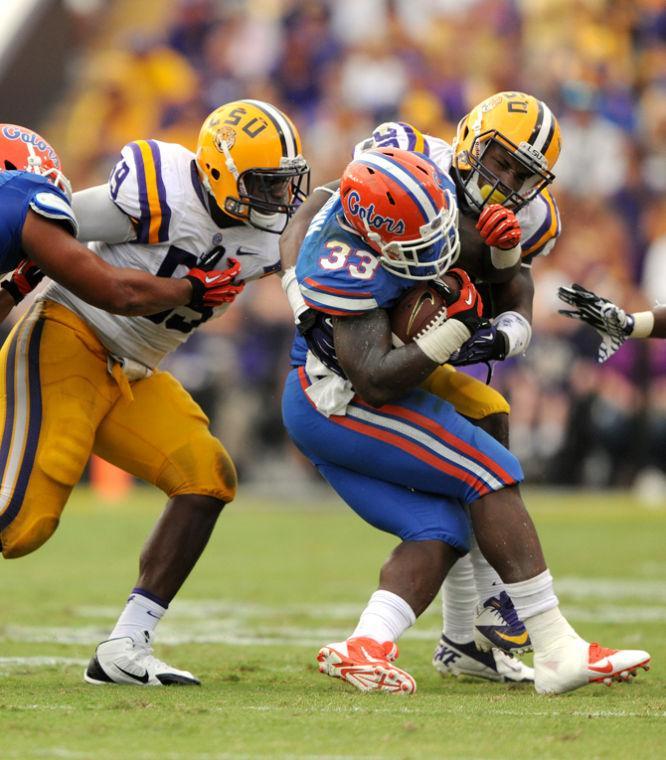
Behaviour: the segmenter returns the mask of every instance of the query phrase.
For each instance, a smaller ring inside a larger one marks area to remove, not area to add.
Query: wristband
[[[415,341],[418,346],[430,359],[438,364],[444,364],[454,352],[458,350],[471,335],[470,331],[459,319],[451,318],[441,325],[416,338]]]
[[[17,305],[19,303],[23,300],[24,296],[14,281],[10,278],[9,278],[0,282],[0,286],[7,291]]]
[[[295,267],[291,266],[285,271],[281,279],[281,286],[286,295],[293,312],[295,324],[299,324],[301,315],[309,308],[306,303],[301,292],[295,273]]]
[[[629,337],[634,338],[645,338],[650,336],[654,327],[654,313],[650,311],[641,312],[630,314],[634,321]]]
[[[530,323],[524,316],[514,311],[508,311],[500,314],[496,317],[493,323],[496,329],[502,332],[506,338],[508,345],[506,358],[520,354],[525,352],[531,340],[532,330]]]
[[[492,266],[496,269],[504,269],[512,267],[520,260],[522,249],[521,244],[519,243],[511,249],[502,249],[492,246],[490,248]]]

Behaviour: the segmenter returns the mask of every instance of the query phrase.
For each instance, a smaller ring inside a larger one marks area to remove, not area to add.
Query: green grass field
[[[140,490],[124,505],[96,505],[89,491],[78,489],[54,538],[36,554],[20,560],[2,562],[2,606],[0,616],[0,758],[189,758],[200,760],[219,758],[606,758],[666,757],[666,511],[646,511],[625,495],[555,495],[527,491],[527,499],[542,537],[564,611],[583,635],[609,645],[649,649],[654,667],[630,685],[592,686],[562,697],[540,698],[527,686],[441,678],[429,664],[440,626],[438,600],[402,639],[400,664],[415,676],[419,690],[412,698],[362,694],[317,672],[313,655],[322,644],[346,637],[376,583],[378,568],[395,541],[365,525],[337,500],[314,495],[315,506],[275,504],[245,496],[228,508],[205,555],[158,629],[157,655],[202,677],[202,688],[162,689],[88,686],[82,680],[82,670],[95,645],[107,635],[135,579],[139,549],[163,504],[159,493]]]

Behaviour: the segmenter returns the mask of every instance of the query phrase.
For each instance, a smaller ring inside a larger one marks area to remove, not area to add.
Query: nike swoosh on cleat
[[[600,667],[596,667],[592,665],[588,665],[588,669],[599,673],[608,674],[612,673],[614,669],[612,664],[609,662],[607,662],[606,665]]]
[[[119,671],[125,675],[141,683],[148,684],[149,676],[146,670],[142,676],[138,676],[132,673],[125,670],[119,666],[114,664],[114,667]]]
[[[520,645],[526,644],[528,639],[528,634],[526,630],[521,634],[516,636],[508,635],[498,631],[497,634],[500,638],[508,642]]]

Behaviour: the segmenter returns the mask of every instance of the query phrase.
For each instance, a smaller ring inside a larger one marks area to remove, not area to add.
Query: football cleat
[[[474,640],[478,649],[486,652],[495,647],[516,655],[532,651],[532,644],[527,631],[522,621],[518,617],[512,601],[506,592],[502,591],[498,597],[492,597],[477,606],[475,623]]]
[[[317,654],[320,672],[347,682],[363,692],[380,691],[396,694],[410,694],[416,692],[416,683],[411,675],[392,664],[398,656],[398,646],[392,642],[380,643],[368,637],[354,637],[342,642],[326,645]]]
[[[534,671],[514,656],[496,648],[491,648],[489,652],[479,651],[472,641],[461,644],[455,643],[442,634],[431,663],[442,676],[470,676],[498,682],[507,682],[532,683],[534,679]]]
[[[568,692],[590,683],[603,683],[609,686],[615,681],[627,681],[636,675],[638,668],[649,669],[650,656],[647,652],[639,650],[616,650],[603,647],[596,643],[589,643],[581,639],[568,638],[566,643],[545,653],[537,653],[534,658],[535,670],[535,688],[538,693],[553,694]]]
[[[189,672],[176,669],[159,660],[152,655],[151,637],[148,632],[144,632],[145,642],[138,642],[130,637],[114,638],[99,644],[84,673],[85,682],[98,685],[110,683],[139,686],[200,685],[200,681]]]

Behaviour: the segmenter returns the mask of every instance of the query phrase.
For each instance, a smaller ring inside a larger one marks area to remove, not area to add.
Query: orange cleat
[[[382,691],[394,694],[413,694],[416,690],[416,682],[410,674],[391,664],[398,656],[398,648],[396,644],[389,641],[382,643],[367,637],[355,637],[342,642],[334,643],[324,646],[317,654],[320,672],[347,682],[363,692]]]

